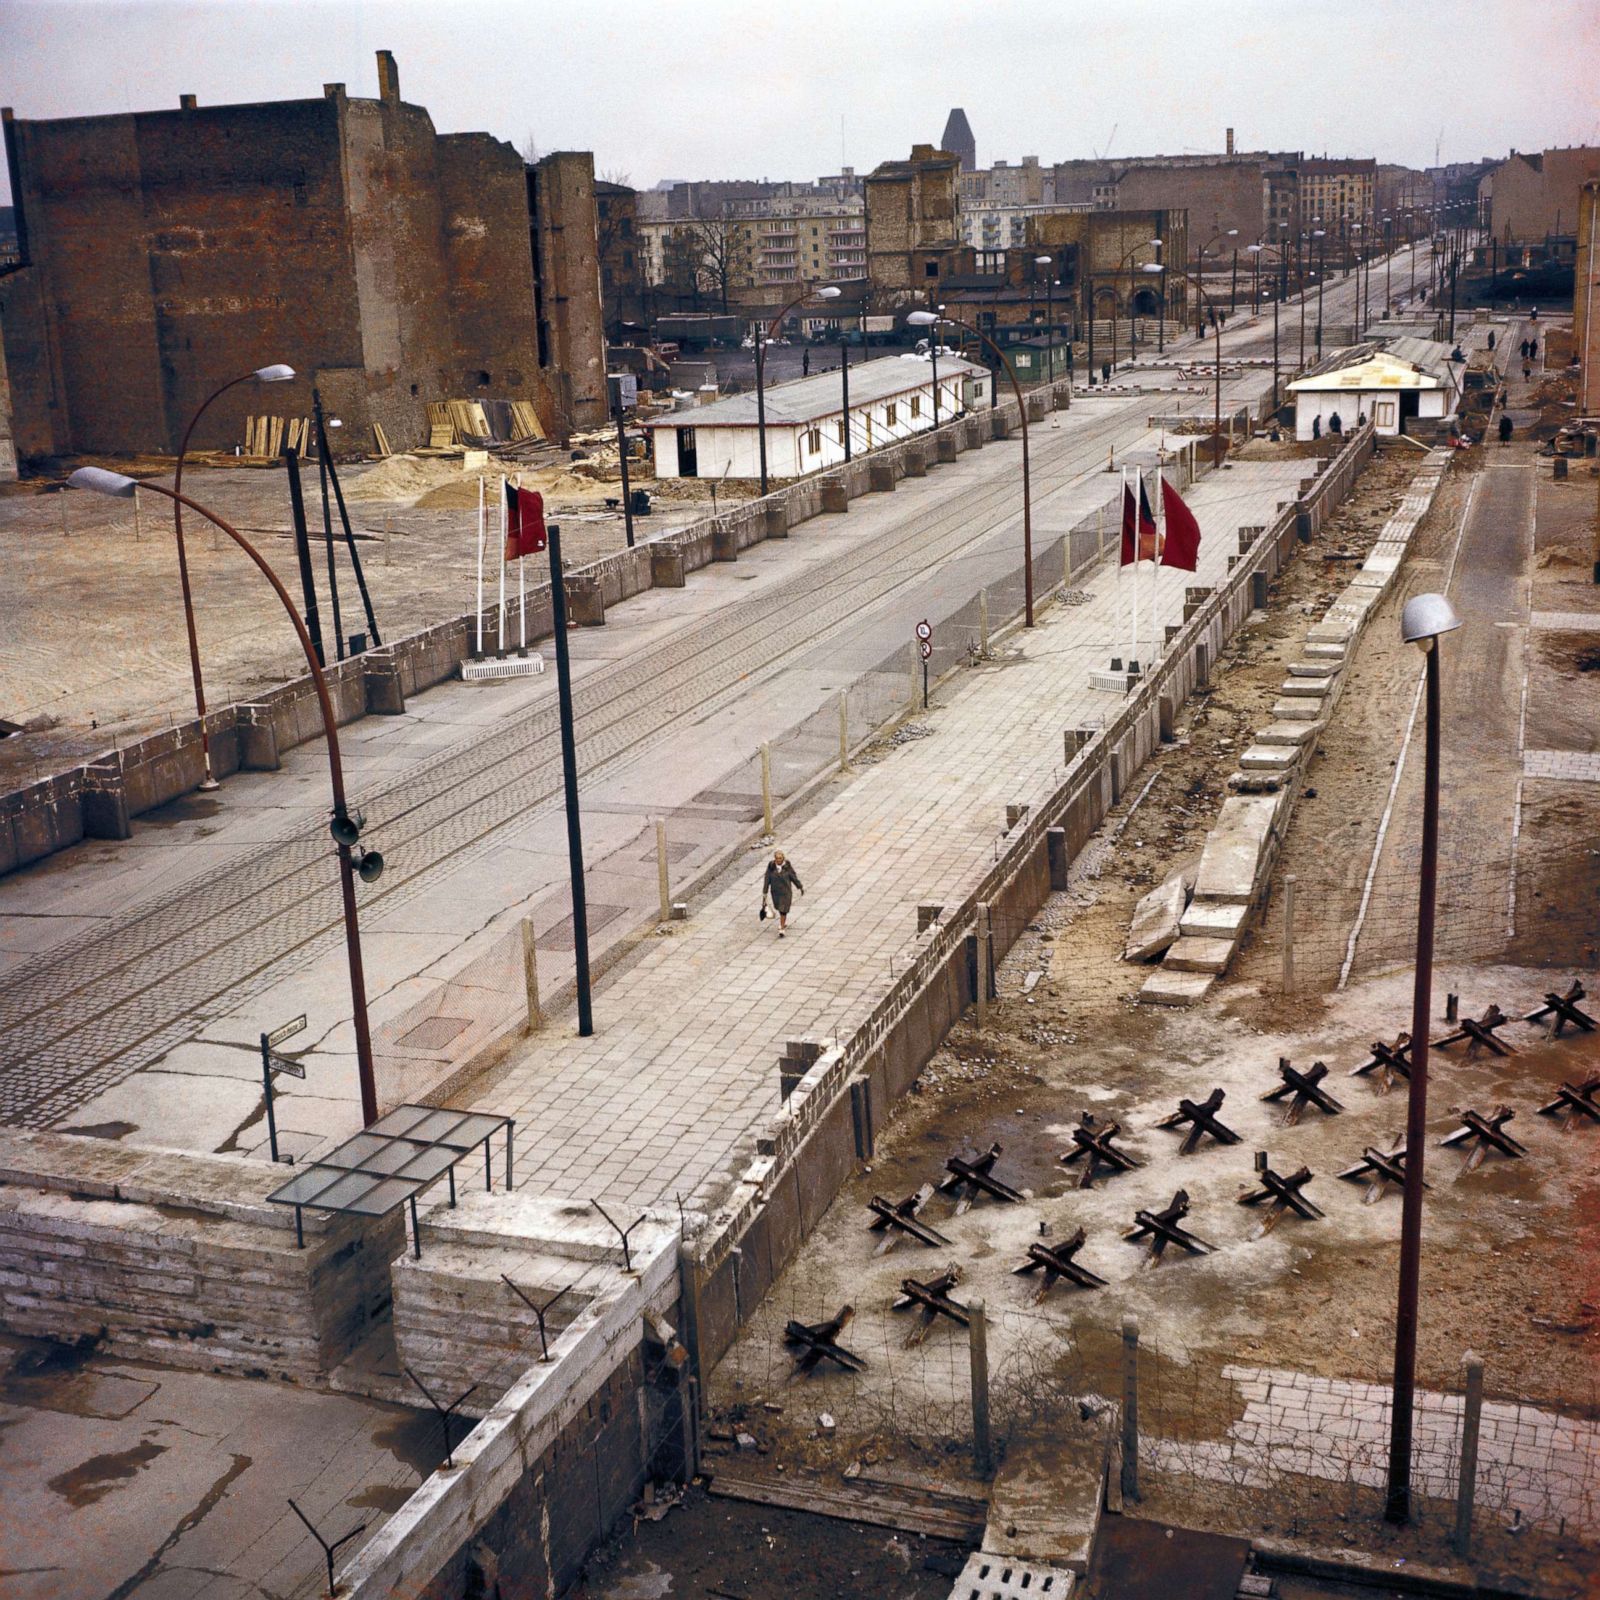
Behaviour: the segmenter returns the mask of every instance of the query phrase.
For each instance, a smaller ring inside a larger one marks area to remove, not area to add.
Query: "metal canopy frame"
[[[294,1207],[297,1248],[304,1248],[303,1208],[376,1219],[409,1204],[414,1256],[421,1258],[417,1195],[443,1175],[449,1179],[451,1207],[456,1204],[455,1166],[481,1143],[484,1149],[486,1190],[493,1193],[491,1139],[503,1127],[506,1135],[505,1174],[507,1191],[512,1187],[514,1119],[501,1115],[404,1103],[315,1161],[267,1197],[270,1202]]]

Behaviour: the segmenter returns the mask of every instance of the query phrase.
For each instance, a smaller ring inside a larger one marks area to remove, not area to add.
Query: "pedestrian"
[[[1529,356],[1529,341],[1525,337],[1520,344],[1520,354],[1523,359],[1527,360]]]
[[[1496,337],[1495,333],[1492,329],[1487,336],[1487,347],[1492,353],[1495,349],[1496,345]]]
[[[1530,382],[1532,369],[1530,361],[1524,360],[1522,368],[1522,373],[1525,383]]]
[[[1342,435],[1343,424],[1341,415],[1338,410],[1334,410],[1329,417],[1329,429],[1331,434],[1337,437]]]
[[[1320,414],[1313,416],[1312,431],[1312,439],[1314,442],[1320,440],[1322,428]]]
[[[1529,342],[1529,354],[1530,360],[1537,360],[1539,353],[1539,348],[1537,338],[1532,338]]]
[[[1502,447],[1506,446],[1512,435],[1513,429],[1513,424],[1509,415],[1502,412],[1498,425],[1499,442]]]
[[[810,366],[810,356],[809,349],[803,350],[802,367],[802,376],[809,376]]]
[[[769,897],[779,920],[779,937],[784,938],[787,918],[792,906],[793,891],[797,889],[804,895],[804,888],[793,865],[782,851],[775,851],[766,867],[760,916],[764,920],[767,914],[767,902]]]

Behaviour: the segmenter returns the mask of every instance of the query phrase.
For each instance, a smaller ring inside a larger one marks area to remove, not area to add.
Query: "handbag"
[[[764,899],[759,909],[759,920],[766,920],[768,913],[768,907]]]

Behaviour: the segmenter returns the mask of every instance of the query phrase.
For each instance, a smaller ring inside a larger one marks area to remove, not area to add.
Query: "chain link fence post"
[[[1465,1387],[1453,1546],[1459,1556],[1466,1560],[1470,1553],[1480,1425],[1484,1384],[1484,1362],[1474,1352],[1468,1352],[1465,1358]]]
[[[1131,1316],[1124,1316],[1121,1325],[1123,1365],[1122,1386],[1120,1490],[1125,1500],[1138,1500],[1138,1388],[1137,1373],[1139,1330],[1137,1319]]]

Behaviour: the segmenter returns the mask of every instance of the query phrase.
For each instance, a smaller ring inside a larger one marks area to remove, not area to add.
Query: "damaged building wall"
[[[189,416],[217,385],[264,362],[287,361],[302,376],[272,392],[270,409],[285,416],[308,413],[312,381],[360,446],[378,421],[396,448],[426,442],[426,401],[460,397],[532,400],[552,433],[571,425],[564,383],[538,361],[528,185],[523,161],[511,146],[483,134],[438,135],[425,108],[402,103],[393,58],[380,51],[380,99],[352,99],[335,83],[319,99],[200,109],[186,96],[180,110],[37,122],[5,120],[27,242],[27,266],[0,283],[0,316],[13,383],[18,455],[176,450]],[[598,274],[593,262],[592,161],[588,162],[589,278],[569,268],[576,245],[550,251],[564,276],[542,294],[551,361],[584,348],[583,331],[593,327],[595,377],[573,387],[603,395]],[[238,442],[246,415],[270,408],[257,391],[245,386],[224,397],[208,417],[204,445]]]
[[[593,155],[588,152],[553,152],[528,168],[528,204],[531,215],[539,363],[556,389],[556,397],[575,427],[597,427],[606,423],[608,412],[605,378],[604,323],[600,297],[600,269]]]

